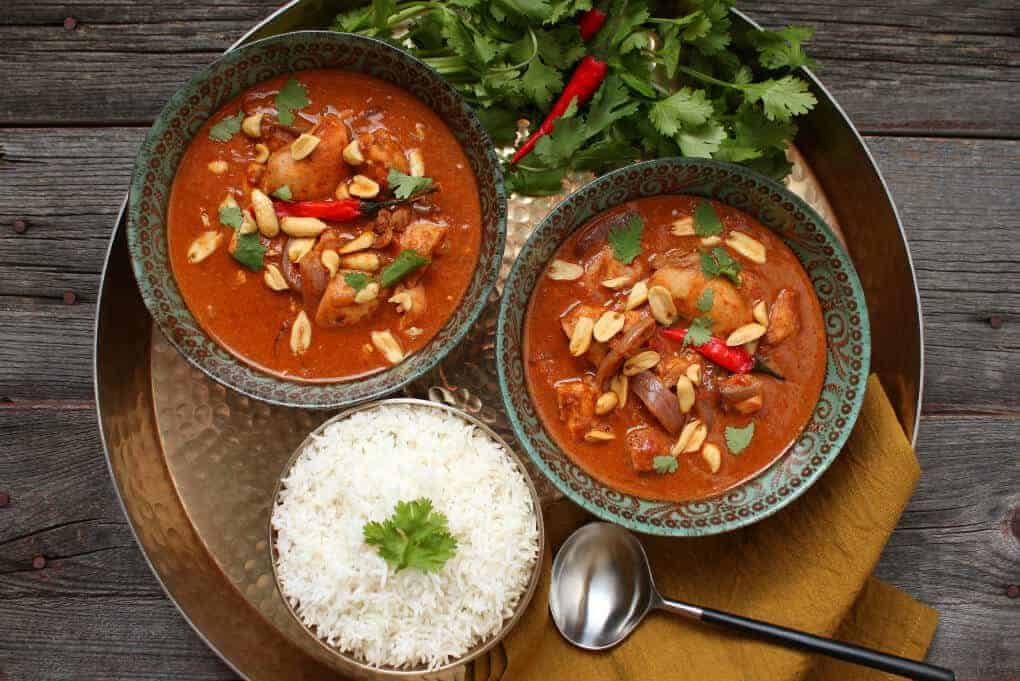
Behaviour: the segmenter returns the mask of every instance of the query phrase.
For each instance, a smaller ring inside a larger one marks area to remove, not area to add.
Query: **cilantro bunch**
[[[564,175],[571,170],[602,173],[638,159],[671,156],[710,158],[739,163],[781,180],[789,171],[785,148],[796,133],[795,118],[809,111],[816,102],[805,81],[791,73],[798,67],[814,65],[802,48],[813,32],[800,26],[776,31],[742,31],[733,26],[730,15],[734,0],[683,0],[677,17],[657,17],[647,0],[613,0],[599,5],[610,17],[613,34],[600,41],[610,72],[590,103],[582,108],[571,106],[549,135],[539,141],[532,153],[507,172],[509,188],[530,195],[557,194]],[[426,62],[451,82],[472,105],[498,146],[515,144],[518,119],[525,118],[537,124],[549,110],[587,49],[578,29],[578,16],[593,7],[593,0],[478,0],[416,1],[374,0],[370,5],[339,15],[333,29],[382,38]]]

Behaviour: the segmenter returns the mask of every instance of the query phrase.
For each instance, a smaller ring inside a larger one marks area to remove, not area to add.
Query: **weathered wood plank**
[[[956,5],[935,0],[902,0],[893,6],[881,2],[847,3],[836,0],[778,4],[754,0],[739,5],[752,17],[772,27],[792,22],[817,27],[812,53],[825,65],[819,73],[862,130],[1020,137],[1020,125],[1012,106],[1020,90],[1020,53],[1013,33],[1017,20],[1014,2],[997,0],[961,11]],[[66,4],[13,0],[0,18],[0,60],[9,65],[0,75],[0,88],[6,95],[0,103],[0,123],[149,122],[180,84],[281,3],[271,0],[243,3],[133,3],[119,0],[79,3],[71,11]],[[62,24],[69,11],[79,20],[76,28],[67,31]],[[46,88],[39,88],[38,73],[47,73]]]
[[[924,302],[928,359],[926,409],[933,411],[955,410],[1020,411],[1020,385],[1009,370],[1020,358],[1020,241],[1010,237],[1020,226],[1020,199],[1014,190],[1019,178],[1020,141],[869,138],[869,142],[893,192],[907,230]],[[127,187],[136,148],[145,131],[135,128],[82,129],[80,128],[0,130],[0,173],[6,190],[0,194],[0,397],[85,399],[91,395],[90,348],[91,315],[109,232]],[[57,304],[67,289],[78,293],[80,305],[68,307]],[[1002,328],[994,329],[986,321],[993,312],[1004,316]],[[10,227],[19,218],[27,221],[28,231],[17,235]],[[47,191],[46,187],[79,187],[87,177],[86,191]]]
[[[11,505],[0,512],[0,620],[6,623],[0,642],[0,669],[11,679],[227,679],[233,677],[202,644],[166,600],[133,543],[108,479],[91,407],[31,409],[0,407],[0,486],[12,495]],[[878,568],[878,575],[939,609],[943,620],[930,660],[956,668],[961,680],[1006,681],[1016,669],[1017,654],[1010,646],[1020,635],[1019,600],[1007,598],[1005,586],[1019,582],[1020,539],[1005,530],[1004,522],[1020,501],[1020,467],[1015,466],[1015,443],[1020,437],[1020,420],[985,417],[925,417],[918,450],[924,472],[920,486],[889,543]],[[49,559],[45,569],[32,569],[30,561],[39,554]]]
[[[794,23],[816,28],[815,38],[809,45],[811,54],[823,66],[816,72],[861,129],[870,133],[893,132],[916,135],[938,132],[949,135],[1015,137],[1020,131],[1020,121],[1004,103],[1020,95],[1020,51],[1015,32],[1019,18],[1015,2],[952,3],[939,0],[902,0],[892,3],[875,0],[857,0],[848,3],[835,0],[817,0],[795,3],[778,3],[765,0],[742,0],[737,6],[767,27],[775,28]]]

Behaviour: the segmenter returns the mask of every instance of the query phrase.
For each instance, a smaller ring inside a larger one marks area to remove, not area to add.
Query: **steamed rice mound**
[[[511,614],[527,587],[540,548],[535,511],[527,482],[504,449],[486,434],[455,415],[440,409],[411,405],[393,405],[360,411],[328,427],[298,458],[286,479],[271,521],[277,533],[277,571],[282,590],[302,621],[328,644],[370,665],[404,668],[423,666],[432,670],[454,660],[497,632]],[[435,509],[448,517],[450,533],[459,541],[456,553],[437,573],[425,574],[411,567],[398,573],[363,538],[362,529],[368,521],[382,521],[392,514],[398,501],[409,501],[423,497],[431,499]]]

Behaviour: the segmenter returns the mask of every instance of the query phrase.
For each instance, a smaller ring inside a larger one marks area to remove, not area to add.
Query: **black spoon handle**
[[[919,681],[955,681],[955,674],[950,670],[862,647],[817,636],[784,627],[707,608],[698,608],[671,601],[665,601],[666,609],[697,617],[704,621],[752,634],[758,637],[782,643],[794,647],[895,674]]]

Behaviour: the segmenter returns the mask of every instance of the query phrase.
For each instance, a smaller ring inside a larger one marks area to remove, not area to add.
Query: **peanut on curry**
[[[448,319],[468,286],[480,248],[481,214],[474,174],[456,138],[434,112],[406,91],[366,75],[337,70],[303,71],[258,84],[218,111],[194,139],[181,161],[172,191],[168,221],[169,246],[175,277],[193,314],[213,339],[251,364],[276,374],[310,380],[349,378],[391,366],[426,344]]]
[[[809,278],[789,247],[747,214],[715,202],[690,196],[661,196],[628,202],[592,219],[561,245],[532,294],[525,326],[526,372],[530,391],[544,425],[563,450],[598,479],[619,490],[647,498],[685,500],[712,496],[760,472],[788,448],[808,421],[818,399],[826,364],[826,342],[820,307]]]

